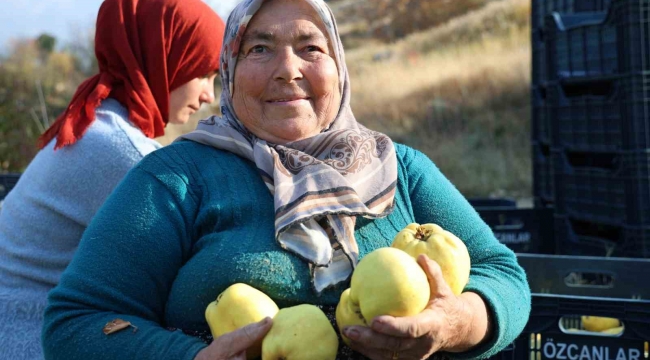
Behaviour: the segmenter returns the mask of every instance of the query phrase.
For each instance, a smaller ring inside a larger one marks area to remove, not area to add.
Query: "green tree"
[[[55,39],[46,35],[42,35],[36,39],[23,40],[15,43],[9,54],[0,58],[0,171],[22,172],[38,151],[36,144],[38,138],[64,109],[76,88],[83,79],[83,75],[75,67],[76,58],[67,52],[58,52],[54,49]]]
[[[39,49],[44,52],[49,54],[53,52],[56,44],[56,38],[46,33],[39,35],[36,40]]]

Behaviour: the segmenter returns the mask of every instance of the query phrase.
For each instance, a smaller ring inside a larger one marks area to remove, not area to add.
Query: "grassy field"
[[[333,3],[334,12],[340,11],[340,30],[347,46],[346,57],[352,84],[352,106],[358,121],[371,128],[387,133],[396,141],[415,147],[428,155],[466,196],[509,196],[521,199],[531,197],[530,112],[529,96],[531,55],[530,46],[530,2],[526,0],[500,0],[488,2],[485,6],[427,30],[412,34],[398,41],[388,44],[360,36],[358,30],[361,26],[343,15],[344,7]],[[161,142],[167,143],[180,133],[191,130],[195,126],[194,122],[183,127],[173,128]],[[199,117],[212,113],[216,107],[205,109]]]

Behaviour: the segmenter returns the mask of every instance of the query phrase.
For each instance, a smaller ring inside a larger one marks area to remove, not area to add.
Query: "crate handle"
[[[619,243],[619,241],[622,237],[620,232],[624,230],[620,227],[611,225],[578,220],[576,219],[569,219],[573,231],[576,235],[595,240],[609,242],[613,246]]]
[[[585,272],[578,270],[574,271],[569,271],[564,278],[564,284],[569,287],[594,288],[614,288],[615,274],[610,272]]]
[[[520,230],[524,228],[524,224],[522,223],[517,223],[519,224],[501,225],[494,225],[494,230],[501,231],[505,231]]]
[[[572,79],[564,78],[560,81],[560,86],[564,96],[568,98],[579,98],[590,97],[599,99],[608,98],[614,94],[616,90],[616,79],[613,77],[604,77],[594,80],[588,80],[577,78],[570,78]]]
[[[573,168],[588,168],[600,171],[614,175],[619,174],[624,166],[623,160],[620,155],[609,153],[593,153],[587,152],[567,151],[565,154],[568,164]]]
[[[608,12],[592,12],[579,14],[553,12],[551,15],[556,27],[560,31],[565,31],[581,27],[594,26],[600,25],[606,22],[608,17]]]

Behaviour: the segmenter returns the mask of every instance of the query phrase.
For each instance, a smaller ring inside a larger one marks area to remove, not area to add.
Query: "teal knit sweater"
[[[239,282],[250,284],[269,295],[281,307],[305,303],[335,305],[346,285],[328,289],[318,297],[311,288],[308,264],[281,248],[274,240],[273,197],[265,186],[254,164],[235,155],[193,142],[186,141],[173,144],[150,154],[132,169],[97,214],[86,231],[72,262],[64,273],[58,286],[50,292],[43,333],[44,352],[47,359],[192,359],[206,344],[198,338],[185,333],[210,331],[203,315],[206,306],[231,284]],[[481,358],[495,353],[514,340],[524,327],[530,311],[530,293],[523,270],[518,265],[514,253],[498,242],[489,228],[457,190],[424,154],[396,143],[399,176],[394,211],[387,217],[376,220],[358,218],[355,232],[361,258],[372,250],[390,245],[397,232],[411,222],[439,224],[465,241],[472,260],[471,276],[466,290],[481,294],[493,315],[495,328],[493,339],[469,353],[461,354],[456,358]],[[139,330],[126,330],[106,336],[102,331],[105,323],[117,318],[129,321]]]

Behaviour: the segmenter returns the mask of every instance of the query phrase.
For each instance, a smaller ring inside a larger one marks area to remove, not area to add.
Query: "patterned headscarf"
[[[200,122],[196,130],[179,138],[191,140],[229,151],[254,162],[267,186],[274,196],[275,218],[275,238],[282,248],[294,253],[309,263],[314,288],[319,294],[328,287],[348,279],[358,261],[358,248],[354,234],[356,215],[371,218],[384,217],[392,211],[397,178],[397,163],[393,143],[386,135],[367,129],[356,121],[350,107],[350,84],[342,45],[332,12],[322,0],[304,0],[313,6],[326,27],[338,69],[341,100],[339,112],[328,128],[315,136],[281,145],[270,143],[253,135],[236,116],[232,104],[233,83],[240,45],[248,24],[265,0],[244,0],[232,12],[227,22],[221,61],[222,92],[221,99],[222,117],[212,117]]]

